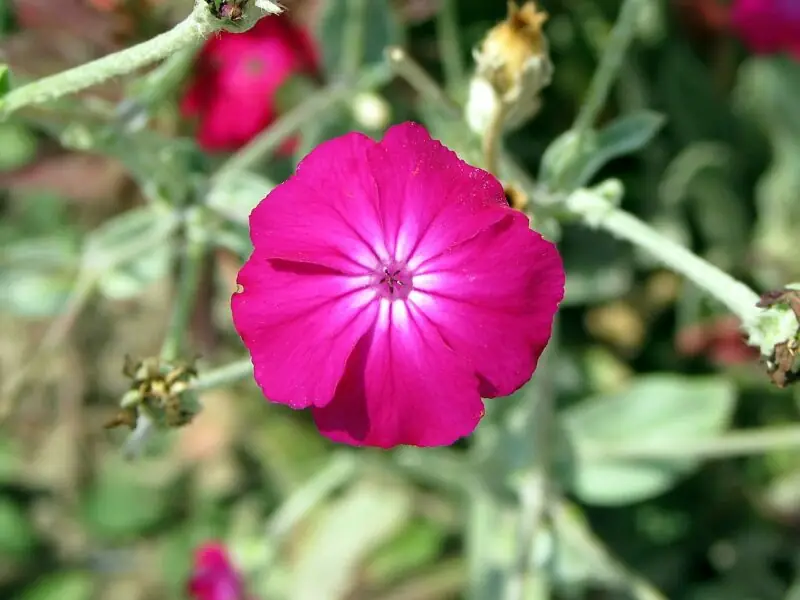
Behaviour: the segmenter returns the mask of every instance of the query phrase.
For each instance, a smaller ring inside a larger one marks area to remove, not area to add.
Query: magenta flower
[[[481,398],[505,396],[520,388],[530,377],[551,333],[552,320],[563,295],[564,274],[557,248],[530,229],[527,217],[506,205],[502,185],[490,174],[467,164],[414,123],[406,123],[391,128],[380,143],[354,132],[321,144],[300,163],[294,176],[273,190],[251,213],[250,223],[254,252],[239,273],[240,291],[231,298],[234,324],[252,356],[256,381],[269,400],[298,409],[311,407],[319,431],[336,442],[383,447],[405,444],[421,446],[447,445],[472,432],[485,412]]]
[[[316,70],[315,50],[309,37],[285,16],[268,16],[259,20],[254,27],[243,33],[223,33],[212,37],[207,41],[198,58],[193,77],[181,102],[181,112],[186,117],[199,118],[197,138],[200,146],[209,151],[230,151],[240,148],[276,119],[275,94],[290,76],[300,73],[313,74]]]
[[[732,20],[735,27],[744,41],[754,52],[768,54],[787,52],[800,59],[800,0],[736,0],[732,10]]]
[[[216,542],[205,544],[198,548],[195,554],[194,568],[187,586],[187,591],[192,600],[248,600],[245,591],[243,581],[230,561],[224,546]]]

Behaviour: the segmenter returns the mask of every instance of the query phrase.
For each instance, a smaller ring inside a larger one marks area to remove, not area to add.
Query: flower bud
[[[541,103],[540,91],[551,82],[553,66],[550,60],[547,40],[542,31],[542,27],[548,16],[545,12],[539,12],[533,1],[526,2],[520,9],[514,1],[508,3],[508,17],[490,30],[478,48],[473,53],[477,68],[471,82],[466,112],[469,125],[476,133],[483,134],[496,117],[498,111],[503,111],[504,126],[508,129],[518,126],[538,112]]]

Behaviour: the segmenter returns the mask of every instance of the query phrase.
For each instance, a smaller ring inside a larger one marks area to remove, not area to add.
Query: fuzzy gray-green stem
[[[129,73],[158,61],[179,51],[188,46],[199,43],[214,32],[231,27],[231,25],[213,17],[205,0],[196,0],[195,7],[189,16],[170,30],[142,43],[51,76],[30,83],[8,93],[0,102],[0,118],[6,117],[10,114],[26,106],[42,104],[93,86],[112,78]],[[234,29],[244,31],[256,21],[261,13],[260,9],[251,8],[240,26]]]

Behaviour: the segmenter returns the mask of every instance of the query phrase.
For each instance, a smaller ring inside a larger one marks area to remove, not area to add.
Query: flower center
[[[412,289],[412,275],[404,265],[392,262],[377,269],[375,273],[375,288],[380,296],[390,300],[403,299],[407,298]]]

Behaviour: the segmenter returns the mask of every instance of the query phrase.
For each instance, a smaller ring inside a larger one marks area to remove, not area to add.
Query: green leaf
[[[7,437],[0,435],[0,484],[6,484],[14,480],[20,474],[22,467],[22,463],[20,451],[17,443],[13,440]]]
[[[330,76],[341,74],[344,67],[354,71],[364,65],[379,63],[383,60],[383,52],[386,47],[400,42],[400,26],[396,20],[389,0],[342,0],[324,3],[323,13],[318,22],[316,39],[321,43],[324,72]],[[345,65],[351,59],[355,64]]]
[[[8,246],[0,255],[0,311],[26,318],[45,318],[60,314],[64,308],[72,291],[74,278],[78,269],[79,257],[75,245],[60,237],[23,240]]]
[[[628,445],[642,446],[686,443],[698,437],[706,438],[721,432],[726,428],[735,404],[735,390],[726,379],[711,377],[692,378],[673,375],[651,375],[639,378],[626,389],[618,393],[590,398],[565,411],[560,418],[574,457],[567,483],[582,501],[596,505],[622,505],[637,502],[662,493],[699,466],[700,460],[684,457],[641,460],[624,458],[619,454],[604,456],[601,450]]]
[[[127,462],[117,455],[110,455],[94,483],[89,489],[82,505],[83,519],[87,528],[99,538],[116,541],[133,539],[160,522],[170,511],[170,499],[173,492],[169,473],[159,472],[153,468],[144,469],[141,461],[133,464]]]
[[[441,551],[444,541],[444,532],[433,524],[420,520],[412,523],[397,536],[376,552],[366,568],[366,575],[372,583],[379,585],[406,577],[412,572],[433,563]]]
[[[35,134],[26,126],[18,122],[0,123],[0,158],[0,172],[16,170],[30,163],[36,155],[38,144]],[[3,83],[0,75],[0,88]]]
[[[539,175],[539,179],[553,189],[562,190],[573,190],[587,185],[598,172],[613,159],[633,153],[645,147],[661,129],[665,121],[664,117],[658,113],[647,110],[642,110],[620,117],[598,132],[588,132],[583,140],[579,139],[577,133],[571,130],[564,133],[551,143],[543,156]]]
[[[612,597],[646,599],[662,598],[661,594],[656,593],[652,585],[630,570],[614,556],[592,530],[590,525],[577,506],[561,501],[551,509],[551,527],[533,538],[533,562],[552,575],[554,588],[574,597],[576,589],[584,589],[601,584]]]
[[[214,181],[206,200],[207,207],[233,222],[248,226],[250,214],[257,204],[275,187],[275,183],[260,175],[247,171],[236,171]]]
[[[175,217],[170,213],[161,211],[152,206],[130,210],[106,222],[89,235],[84,246],[83,257],[84,269],[99,276],[98,285],[101,292],[111,299],[126,299],[140,294],[146,287],[166,275],[169,264],[169,235],[175,224]]]
[[[36,536],[28,517],[19,505],[8,497],[0,496],[0,557],[19,559],[27,556],[36,544]]]
[[[9,67],[5,64],[0,64],[0,99],[10,91],[12,86],[11,79],[11,72]]]
[[[381,482],[365,482],[354,487],[325,511],[313,526],[300,552],[299,559],[293,570],[291,591],[288,595],[289,600],[317,600],[321,598],[336,600],[346,598],[354,585],[361,565],[370,554],[398,533],[407,522],[411,513],[411,497],[406,489]]]
[[[44,576],[39,578],[32,584],[19,596],[17,600],[91,600],[94,596],[95,585],[90,574],[81,572],[64,572]]]

